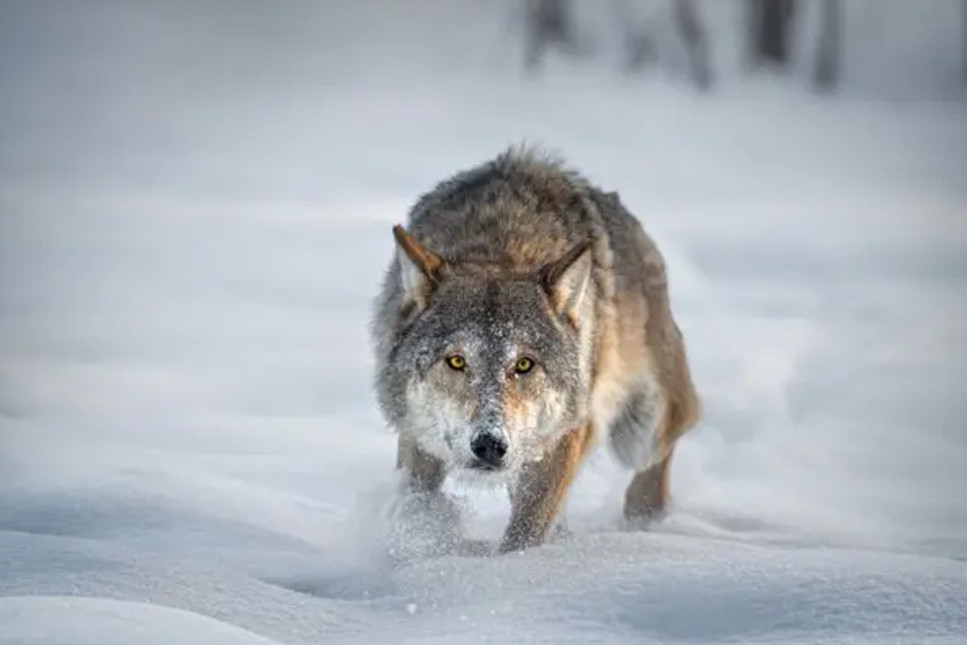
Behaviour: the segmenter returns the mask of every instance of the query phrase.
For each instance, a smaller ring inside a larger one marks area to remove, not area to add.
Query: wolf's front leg
[[[590,424],[571,432],[563,438],[553,451],[538,462],[527,464],[524,468],[512,497],[512,508],[510,521],[499,549],[500,554],[539,545],[543,543],[560,510],[569,488],[582,462],[591,441],[592,429]]]
[[[413,440],[401,433],[398,443],[397,466],[403,473],[400,492],[410,511],[419,513],[441,526],[437,528],[446,529],[446,533],[453,533],[459,521],[459,511],[455,504],[443,494],[442,487],[447,473],[443,461],[425,451]]]
[[[417,443],[403,433],[399,434],[396,467],[404,471],[404,487],[410,492],[427,493],[431,494],[438,493],[444,481],[446,474],[443,462],[439,459],[421,449]]]
[[[465,548],[461,533],[461,510],[457,503],[444,493],[442,487],[447,473],[443,461],[430,454],[402,433],[398,443],[397,466],[402,475],[398,499],[393,503],[394,529],[393,536],[397,553],[408,554],[436,555],[462,552]]]

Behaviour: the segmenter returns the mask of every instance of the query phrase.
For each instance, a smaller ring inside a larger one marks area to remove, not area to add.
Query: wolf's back
[[[537,148],[519,146],[508,149],[493,159],[448,178],[420,197],[408,214],[408,228],[413,235],[451,261],[505,264],[512,270],[533,269],[560,256],[566,249],[596,233],[600,234],[600,218],[591,187],[587,181],[557,158]]]

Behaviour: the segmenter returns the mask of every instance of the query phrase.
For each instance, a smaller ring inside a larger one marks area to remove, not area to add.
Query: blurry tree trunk
[[[790,49],[790,28],[795,8],[794,0],[749,0],[749,15],[750,61],[754,67],[766,62],[782,66],[788,62]]]
[[[964,79],[967,83],[967,0],[964,3],[963,45],[963,55],[964,59],[963,62],[964,70],[963,68]]]
[[[569,53],[576,52],[576,45],[572,11],[569,0],[525,0],[525,50],[525,68],[529,71],[536,71],[546,48],[556,44]]]
[[[634,12],[633,7],[637,4],[629,0],[617,0],[615,4],[619,26],[622,32],[624,41],[624,66],[627,71],[638,71],[647,64],[654,62],[657,57],[657,50],[655,44],[653,30],[654,24],[649,15],[643,20],[641,14]]]
[[[828,90],[835,86],[839,80],[841,64],[842,23],[841,0],[822,0],[821,27],[813,80],[816,87],[822,90]]]
[[[673,0],[676,4],[675,9],[676,19],[680,33],[685,43],[689,55],[692,77],[697,86],[702,89],[707,89],[712,83],[709,59],[707,32],[703,27],[696,11],[692,0]]]
[[[684,42],[689,60],[690,73],[695,84],[701,89],[708,89],[712,83],[712,79],[707,32],[692,0],[668,0],[673,4],[675,28]],[[626,68],[635,71],[656,58],[656,50],[652,36],[639,25],[638,31],[626,31]],[[629,24],[634,22],[628,19]]]

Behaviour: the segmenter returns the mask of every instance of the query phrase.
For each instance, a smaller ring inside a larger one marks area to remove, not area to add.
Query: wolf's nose
[[[508,446],[506,440],[499,436],[488,432],[482,432],[475,435],[471,441],[471,451],[480,461],[489,466],[495,467],[500,466],[504,456],[507,452]]]

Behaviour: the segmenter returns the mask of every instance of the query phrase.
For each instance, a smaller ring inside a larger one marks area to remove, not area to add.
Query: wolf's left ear
[[[429,295],[440,279],[445,266],[444,259],[422,245],[399,224],[392,228],[397,244],[397,261],[400,267],[402,285],[406,300],[415,304],[421,309],[426,306]]]
[[[590,282],[592,263],[591,240],[587,239],[570,248],[563,256],[545,265],[540,271],[540,279],[554,306],[557,313],[567,313],[576,323],[579,319],[579,313]]]

